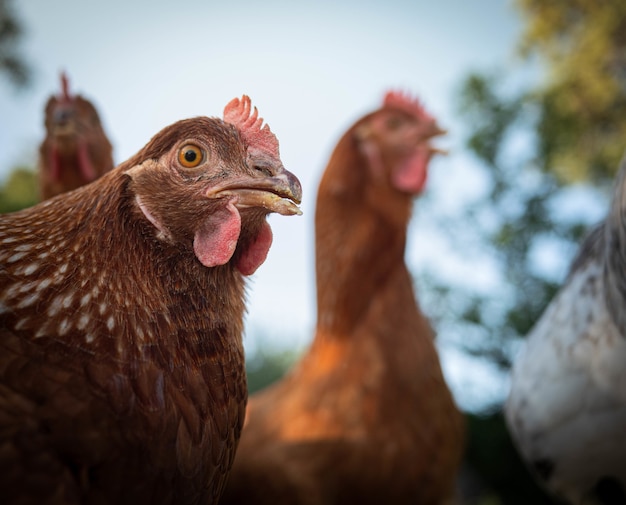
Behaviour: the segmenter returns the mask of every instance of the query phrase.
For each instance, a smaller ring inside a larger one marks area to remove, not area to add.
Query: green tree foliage
[[[249,393],[252,394],[268,386],[282,377],[297,359],[297,353],[292,350],[274,350],[261,348],[251,355],[246,356],[246,367]],[[253,338],[261,337],[259,334]]]
[[[15,86],[20,87],[24,86],[29,83],[31,72],[30,68],[19,51],[19,44],[24,34],[22,25],[12,8],[12,0],[0,0],[0,73],[6,75]]]
[[[452,331],[473,336],[462,340],[468,352],[488,358],[506,369],[511,363],[511,343],[522,338],[528,333],[558,289],[563,277],[548,276],[533,265],[533,255],[539,248],[549,246],[563,251],[565,263],[573,256],[581,239],[592,222],[580,216],[573,218],[560,212],[559,202],[563,197],[566,187],[562,179],[537,161],[540,157],[541,133],[538,127],[542,111],[540,102],[536,102],[534,92],[519,92],[510,97],[501,90],[501,78],[485,75],[470,75],[462,86],[459,103],[460,114],[471,127],[466,144],[490,175],[490,187],[484,198],[468,206],[461,215],[441,224],[440,229],[447,230],[453,242],[467,244],[478,243],[484,252],[497,261],[502,279],[502,288],[494,293],[482,294],[455,286],[444,286],[436,279],[427,276],[430,289],[449,300],[451,308],[432,315]]]
[[[626,122],[623,117],[626,106],[626,3],[622,0],[515,0],[527,24],[520,45],[521,53],[526,57],[537,56],[543,62],[548,74],[547,83],[532,96],[538,102],[540,115],[537,127],[540,141],[538,152],[540,164],[566,181],[591,179],[596,180],[613,175],[624,150],[626,135]]]
[[[39,198],[38,194],[37,175],[32,169],[25,167],[17,167],[9,176],[6,182],[0,189],[0,213],[4,213],[16,211],[33,205],[37,203]]]
[[[565,200],[570,183],[579,181],[602,188],[606,197],[626,145],[626,9],[625,1],[565,0],[516,0],[527,24],[519,46],[525,59],[519,60],[519,74],[527,73],[528,67],[536,68],[536,57],[544,65],[546,77],[540,84],[513,86],[517,73],[509,68],[496,72],[470,75],[460,88],[458,110],[468,130],[467,147],[489,174],[491,185],[484,199],[472,204],[451,222],[442,223],[441,230],[448,230],[455,243],[479,243],[484,252],[495,259],[499,266],[503,282],[502,290],[486,295],[445,285],[435,279],[428,277],[433,293],[447,296],[453,309],[433,315],[450,330],[476,338],[463,338],[469,352],[489,358],[506,369],[510,365],[513,343],[528,333],[560,286],[564,275],[549,274],[537,268],[534,258],[538,249],[547,245],[562,252],[563,267],[569,263],[586,231],[594,223],[582,214],[572,218],[561,211],[560,204]]]

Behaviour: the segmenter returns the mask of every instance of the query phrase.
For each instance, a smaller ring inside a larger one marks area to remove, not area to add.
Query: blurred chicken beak
[[[438,154],[443,155],[448,155],[449,151],[446,149],[442,149],[431,145],[429,141],[436,137],[448,134],[447,130],[441,129],[437,124],[433,124],[432,130],[428,134],[427,139],[428,143],[428,147],[432,155]]]
[[[432,129],[429,133],[429,138],[435,137],[438,136],[445,135],[448,133],[447,130],[441,129],[438,125],[434,124]]]

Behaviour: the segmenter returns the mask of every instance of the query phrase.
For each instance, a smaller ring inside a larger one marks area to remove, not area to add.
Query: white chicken
[[[510,394],[505,407],[506,419],[512,435],[522,455],[548,490],[574,504],[598,503],[607,504],[626,503],[626,163],[625,157],[617,177],[609,214],[588,236],[581,246],[566,281],[531,332],[513,367]]]

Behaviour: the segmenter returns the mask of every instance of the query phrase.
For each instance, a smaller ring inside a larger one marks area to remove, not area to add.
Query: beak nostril
[[[253,168],[257,171],[266,176],[272,177],[274,175],[270,169],[268,167],[259,165],[254,165]]]

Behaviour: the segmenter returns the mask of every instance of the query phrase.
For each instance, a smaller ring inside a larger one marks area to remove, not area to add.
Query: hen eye
[[[387,126],[390,130],[394,130],[401,126],[402,122],[401,118],[397,116],[392,116],[386,121]]]
[[[202,162],[204,158],[202,149],[197,146],[193,144],[187,144],[180,148],[178,155],[178,159],[180,163],[183,167],[190,168],[195,168]]]

